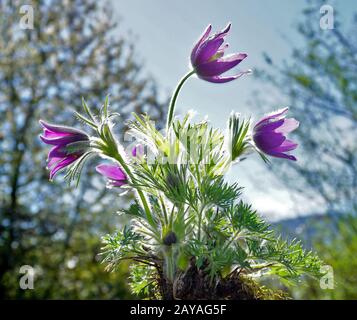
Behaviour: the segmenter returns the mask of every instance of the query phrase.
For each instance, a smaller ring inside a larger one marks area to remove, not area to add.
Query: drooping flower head
[[[50,171],[50,180],[61,170],[73,163],[85,153],[89,146],[89,136],[82,131],[72,127],[50,124],[41,120],[39,121],[43,128],[43,133],[40,138],[45,144],[53,145],[53,148],[48,152],[47,166]]]
[[[252,72],[250,71],[244,71],[232,76],[222,76],[222,74],[236,66],[248,56],[244,53],[237,53],[224,56],[225,51],[228,47],[228,44],[224,44],[224,38],[228,33],[231,27],[230,23],[222,31],[212,35],[210,35],[212,28],[211,24],[208,26],[194,47],[191,54],[191,64],[199,78],[214,83],[225,83],[237,79],[243,75]]]
[[[120,187],[124,185],[128,183],[127,177],[123,170],[117,165],[113,165],[101,164],[96,167],[96,171],[107,178],[108,178],[110,187],[111,186],[118,187]]]
[[[295,156],[285,153],[291,151],[297,148],[298,144],[292,141],[287,139],[286,135],[294,130],[299,126],[299,122],[293,118],[284,119],[288,111],[288,108],[284,108],[268,115],[263,118],[254,126],[253,135],[253,139],[257,148],[264,153],[273,157],[284,158],[295,161],[297,160]]]

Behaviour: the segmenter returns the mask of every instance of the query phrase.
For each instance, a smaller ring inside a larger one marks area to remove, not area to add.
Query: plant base
[[[161,272],[158,282],[162,299],[165,300],[266,300],[287,299],[286,293],[278,291],[276,292],[259,285],[255,282],[237,271],[224,278],[219,278],[212,281],[208,274],[204,270],[204,268],[198,269],[193,258],[185,272],[179,273],[173,283],[167,280]]]

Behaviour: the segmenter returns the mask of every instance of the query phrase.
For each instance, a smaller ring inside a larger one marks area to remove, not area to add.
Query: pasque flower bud
[[[166,235],[163,239],[163,243],[168,246],[172,246],[170,245],[177,243],[177,237],[175,233],[171,231],[166,234]]]

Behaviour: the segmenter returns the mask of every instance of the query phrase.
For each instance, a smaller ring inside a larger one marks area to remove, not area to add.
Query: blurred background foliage
[[[318,216],[310,216],[282,221],[276,224],[290,237],[297,237],[304,241],[306,245],[317,251],[321,258],[333,268],[336,285],[334,289],[322,290],[317,281],[310,281],[306,284],[290,289],[292,297],[308,299],[357,299],[357,250],[356,234],[357,218],[357,84],[357,15],[353,18],[352,25],[348,25],[339,19],[338,12],[334,11],[334,29],[322,30],[317,22],[322,15],[319,10],[326,1],[307,1],[303,19],[297,27],[304,44],[298,47],[294,46],[291,59],[282,65],[275,65],[268,52],[264,54],[268,66],[259,72],[260,79],[265,83],[269,83],[271,98],[277,106],[287,101],[291,112],[300,122],[300,126],[295,135],[299,143],[299,159],[298,163],[286,162],[272,162],[273,170],[287,187],[297,194],[296,201],[316,201],[316,206],[320,208]],[[264,109],[264,100],[257,96],[256,104]]]
[[[127,119],[132,111],[139,113],[149,111],[155,120],[162,120],[165,110],[159,101],[155,82],[143,74],[132,44],[127,37],[122,36],[112,18],[110,6],[96,1],[79,0],[71,1],[31,1],[35,15],[33,31],[19,29],[19,11],[22,1],[0,1],[0,8],[0,167],[0,298],[130,298],[127,288],[127,267],[112,274],[106,273],[98,255],[101,246],[100,236],[113,232],[118,224],[116,212],[119,203],[126,201],[112,192],[105,192],[105,181],[99,177],[92,177],[93,166],[89,166],[82,178],[82,184],[76,189],[67,186],[60,178],[49,184],[45,163],[47,150],[40,143],[38,136],[41,130],[38,120],[42,118],[55,123],[74,124],[73,111],[81,107],[81,96],[85,97],[92,107],[99,108],[106,95],[110,94],[111,109],[121,114],[123,121]],[[30,265],[36,269],[35,290],[21,290],[18,283],[20,276],[19,271],[20,265]],[[124,130],[124,124],[116,130]]]
[[[154,80],[146,76],[129,36],[123,36],[113,21],[111,6],[102,2],[81,0],[67,1],[32,1],[37,17],[34,21],[34,30],[19,30],[19,7],[22,1],[0,0],[0,297],[8,299],[33,298],[37,299],[132,298],[128,286],[128,266],[124,265],[115,273],[106,272],[99,256],[102,235],[113,232],[120,222],[115,212],[126,199],[105,191],[104,180],[92,174],[93,166],[88,166],[77,189],[69,188],[59,179],[49,184],[45,168],[46,148],[40,145],[38,119],[42,118],[59,123],[73,124],[72,111],[80,108],[82,95],[91,106],[99,107],[106,94],[110,94],[111,108],[127,119],[134,110],[138,113],[150,111],[150,115],[158,121],[164,118],[166,101],[160,101],[158,90]],[[311,215],[279,222],[274,225],[288,236],[299,238],[316,251],[326,263],[333,267],[336,285],[334,290],[322,290],[318,282],[309,280],[300,286],[285,288],[296,299],[357,299],[357,219],[356,215],[357,173],[357,139],[357,62],[357,16],[351,26],[345,26],[335,12],[335,29],[322,31],[317,22],[321,16],[319,9],[324,1],[307,1],[303,17],[297,28],[303,40],[299,45],[292,44],[294,49],[289,61],[282,65],[275,65],[268,51],[265,55],[267,66],[257,74],[265,85],[269,82],[269,103],[262,97],[255,95],[255,108],[276,105],[288,101],[291,111],[302,124],[295,137],[300,141],[299,163],[273,161],[273,170],[288,186],[307,201],[317,201],[321,209],[320,215]],[[33,265],[36,271],[35,290],[20,290],[19,285],[19,268],[23,265]]]
[[[292,292],[293,296],[300,299],[357,299],[357,254],[357,219],[355,215],[346,214],[333,221],[328,217],[323,218],[315,225],[319,227],[318,233],[312,237],[312,246],[318,252],[326,264],[333,267],[335,285],[334,289],[330,289],[320,290],[319,282],[307,280],[307,283],[297,290]],[[331,232],[331,225],[334,226]]]

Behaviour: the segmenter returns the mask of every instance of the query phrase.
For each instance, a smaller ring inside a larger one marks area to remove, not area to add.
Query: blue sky
[[[195,41],[210,22],[215,30],[223,28],[228,22],[232,22],[232,29],[227,40],[230,44],[230,52],[248,52],[248,58],[240,65],[241,69],[253,69],[265,66],[261,53],[266,52],[277,62],[289,59],[292,44],[297,46],[303,44],[296,30],[296,25],[302,18],[302,10],[305,6],[305,0],[286,1],[282,0],[205,0],[178,1],[168,0],[112,0],[114,7],[114,17],[122,20],[119,31],[126,34],[131,33],[135,40],[138,59],[145,63],[145,71],[155,77],[163,95],[168,94],[176,86],[178,79],[188,71],[188,57]],[[197,118],[207,115],[213,125],[223,127],[231,111],[234,110],[248,116],[259,117],[263,114],[263,110],[253,109],[247,102],[252,96],[254,90],[259,89],[260,84],[253,74],[224,85],[213,84],[197,79],[190,79],[183,90],[176,105],[181,114],[192,108],[198,112]],[[266,165],[254,156],[241,165],[237,165],[228,176],[229,181],[238,180],[245,189],[245,197],[262,213],[272,219],[282,218],[317,210],[312,206],[298,207],[290,192],[282,187]],[[327,2],[339,9],[343,18],[350,19],[350,14],[357,6],[354,0]],[[282,106],[272,105],[267,108],[273,110]],[[256,187],[257,180],[265,187]]]

